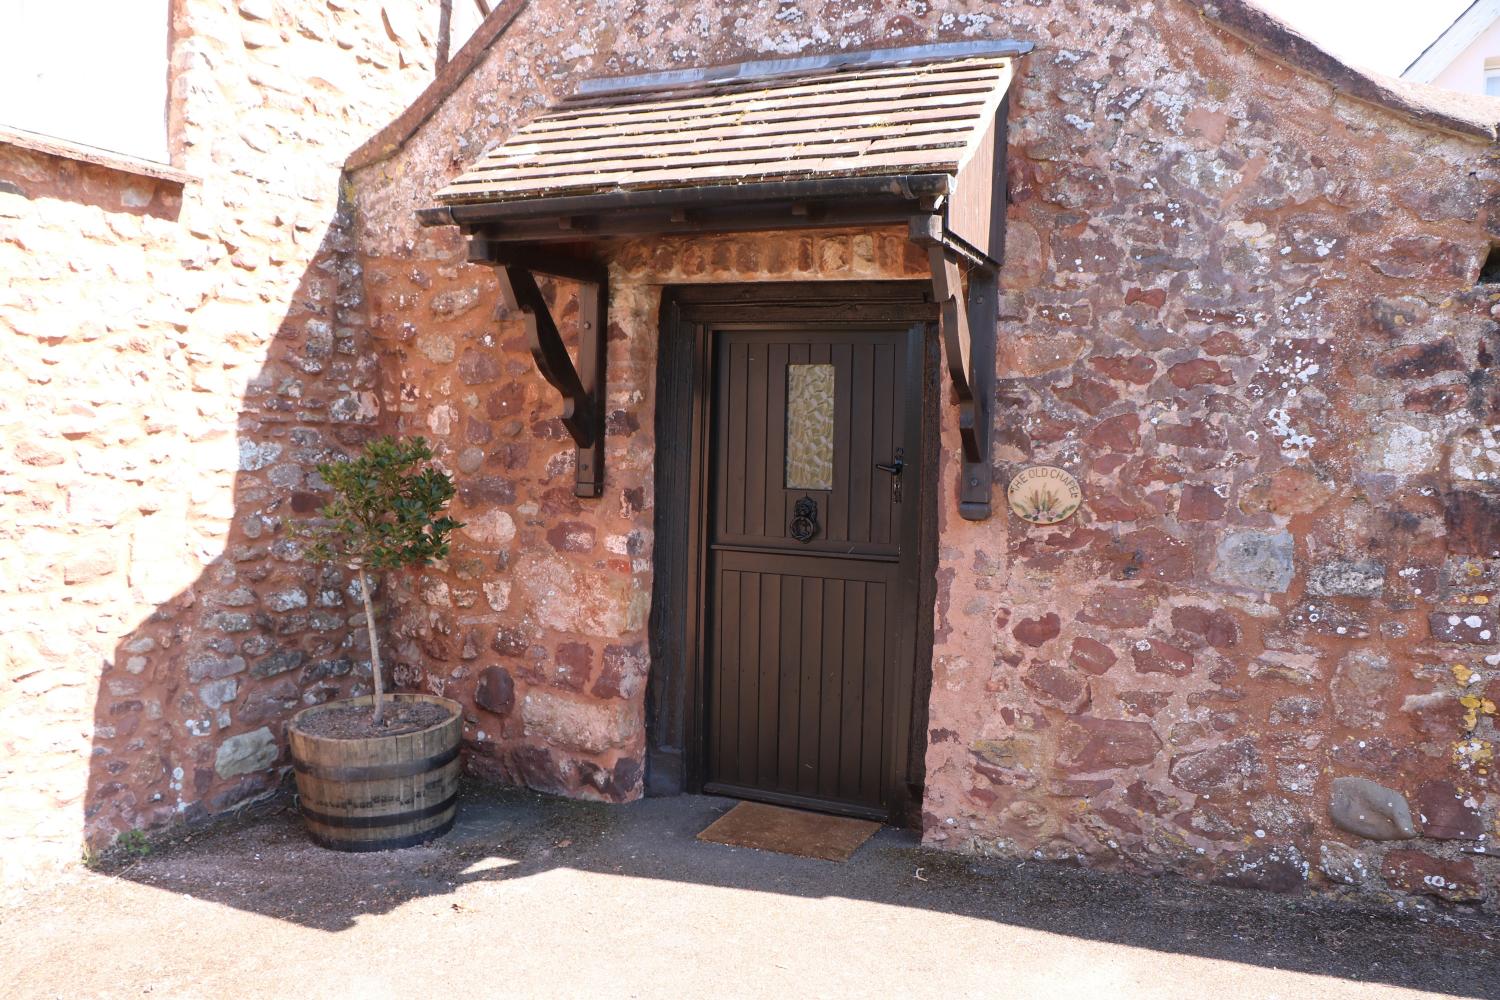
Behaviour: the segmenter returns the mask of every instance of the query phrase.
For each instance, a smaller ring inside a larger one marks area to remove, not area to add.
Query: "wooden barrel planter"
[[[291,721],[289,733],[301,814],[311,838],[325,848],[351,852],[381,851],[413,846],[445,834],[454,823],[460,767],[459,750],[462,728],[461,705],[450,700],[422,694],[394,694],[391,701],[422,701],[446,707],[452,713],[446,721],[409,733],[363,739],[345,739],[316,736],[303,731],[298,723],[332,706],[322,705],[300,711]],[[370,697],[331,703],[338,705],[370,705]]]

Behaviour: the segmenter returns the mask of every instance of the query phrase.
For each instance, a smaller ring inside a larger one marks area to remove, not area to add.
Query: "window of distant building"
[[[1500,96],[1500,58],[1487,58],[1485,62],[1485,87],[1484,92],[1490,96]]]
[[[0,0],[0,126],[160,163],[169,163],[167,120],[170,21],[168,0]]]

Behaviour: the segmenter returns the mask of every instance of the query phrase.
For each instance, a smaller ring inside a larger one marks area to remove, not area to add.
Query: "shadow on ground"
[[[161,845],[149,857],[105,874],[332,933],[348,929],[362,916],[389,912],[411,900],[452,894],[476,882],[501,883],[562,869],[812,898],[837,897],[969,917],[1072,937],[1284,970],[1470,996],[1500,997],[1500,924],[1468,914],[1408,915],[1356,901],[1207,887],[1176,877],[1117,875],[1040,862],[1005,862],[924,850],[908,832],[885,828],[844,865],[698,842],[695,835],[734,804],[731,800],[692,796],[650,799],[623,806],[562,800],[526,791],[469,786],[452,832],[432,845],[395,852],[351,856],[322,850],[308,843],[286,792],[242,814]]]

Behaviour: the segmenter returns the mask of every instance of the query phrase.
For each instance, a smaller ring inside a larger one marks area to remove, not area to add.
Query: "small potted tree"
[[[444,834],[453,823],[459,770],[458,751],[462,728],[460,704],[425,694],[386,694],[373,601],[375,578],[385,571],[430,564],[448,555],[450,533],[461,525],[443,513],[455,491],[451,476],[430,464],[432,453],[422,437],[403,441],[386,436],[368,444],[356,458],[317,465],[318,472],[334,493],[321,512],[321,520],[298,531],[313,559],[346,567],[356,573],[368,631],[373,694],[305,709],[291,720],[289,735],[301,810],[310,836],[323,846],[344,851],[375,851],[411,846]]]

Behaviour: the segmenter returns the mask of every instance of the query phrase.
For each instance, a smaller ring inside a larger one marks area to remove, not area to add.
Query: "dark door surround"
[[[902,719],[905,746],[896,747],[888,777],[889,821],[911,825],[918,823],[923,777],[927,707],[931,681],[932,622],[935,591],[938,382],[937,313],[929,283],[916,281],[771,283],[679,286],[663,290],[656,386],[655,553],[650,635],[651,667],[647,684],[647,794],[703,792],[705,777],[703,681],[705,636],[702,623],[707,587],[710,418],[713,329],[737,325],[907,329],[918,323],[923,329],[921,356],[912,377],[920,378],[921,468],[910,468],[903,477],[903,503],[916,503],[916,556],[906,580],[917,598],[911,641],[903,644],[911,657],[910,719]]]

